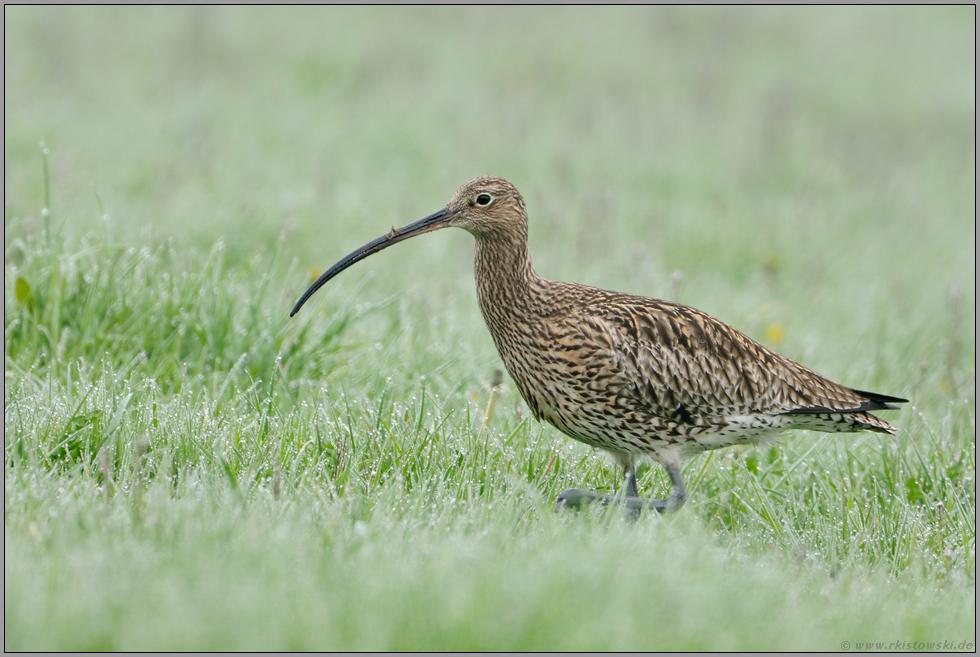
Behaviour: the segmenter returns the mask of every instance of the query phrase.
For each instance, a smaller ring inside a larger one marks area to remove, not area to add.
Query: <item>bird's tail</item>
[[[898,428],[872,414],[865,412],[859,413],[847,414],[844,416],[857,426],[852,430],[863,430],[894,435],[898,434]],[[886,408],[894,409],[898,407],[890,406],[886,406]]]
[[[898,428],[869,413],[861,411],[830,411],[828,412],[815,412],[803,414],[792,414],[793,421],[790,427],[795,428],[826,432],[846,432],[869,431],[894,435],[898,433]]]
[[[895,435],[899,429],[872,414],[869,411],[888,410],[899,410],[894,404],[907,402],[907,399],[852,389],[846,389],[864,398],[858,405],[830,407],[819,405],[797,408],[782,414],[794,417],[792,427],[829,432],[841,432],[870,431]]]

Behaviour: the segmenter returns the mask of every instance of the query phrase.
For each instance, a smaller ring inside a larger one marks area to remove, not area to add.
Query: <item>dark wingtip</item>
[[[856,407],[843,409],[839,408],[830,408],[818,405],[798,408],[782,413],[788,415],[839,413],[844,413],[848,414],[882,410],[901,410],[895,403],[907,403],[906,399],[859,390],[851,389],[851,391],[868,399]]]
[[[899,410],[892,404],[901,403],[907,403],[909,400],[902,398],[853,389],[851,390],[855,393],[865,397],[871,402],[875,402],[880,404],[879,408],[869,410]]]

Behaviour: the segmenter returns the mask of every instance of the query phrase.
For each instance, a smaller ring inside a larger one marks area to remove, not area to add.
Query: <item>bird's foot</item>
[[[578,489],[567,489],[557,496],[556,511],[568,508],[577,510],[597,502],[604,505],[622,506],[633,511],[637,516],[643,509],[650,509],[662,513],[678,509],[685,500],[679,496],[672,495],[666,499],[658,499],[646,500],[640,497],[628,496],[621,496],[606,494],[601,495],[595,492]]]

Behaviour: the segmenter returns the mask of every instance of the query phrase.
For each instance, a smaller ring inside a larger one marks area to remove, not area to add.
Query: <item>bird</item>
[[[532,266],[528,245],[528,216],[524,199],[513,184],[498,176],[480,176],[463,184],[443,209],[371,241],[338,261],[310,285],[289,313],[292,318],[319,288],[350,266],[371,255],[407,239],[447,227],[463,228],[476,238],[474,273],[479,307],[503,363],[536,420],[549,423],[570,438],[607,452],[623,472],[624,486],[616,495],[571,488],[557,495],[556,508],[580,508],[596,502],[624,506],[637,516],[644,509],[661,512],[678,510],[688,498],[681,473],[683,462],[704,451],[768,441],[787,429],[844,432],[868,431],[895,435],[899,430],[871,412],[896,409],[907,399],[848,388],[770,350],[709,314],[682,304],[540,277]],[[651,459],[665,467],[672,488],[664,499],[641,499],[637,488],[636,466],[642,459]]]

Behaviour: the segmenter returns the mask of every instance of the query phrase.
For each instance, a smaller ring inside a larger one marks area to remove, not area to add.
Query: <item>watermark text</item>
[[[853,642],[847,641],[842,641],[840,646],[843,651],[854,650],[872,651],[895,650],[957,650],[972,651],[976,650],[976,644],[972,641],[951,641],[947,640],[934,642],[928,641],[857,641]]]

